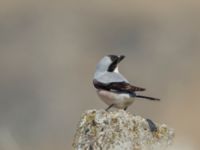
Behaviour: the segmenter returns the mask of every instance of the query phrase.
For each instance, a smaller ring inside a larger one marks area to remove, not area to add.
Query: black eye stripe
[[[112,62],[109,67],[107,71],[109,72],[113,72],[117,66],[118,62],[118,58],[119,60],[118,56],[114,55],[108,55],[108,58],[109,56]]]
[[[110,66],[109,66],[107,71],[109,72],[113,72],[117,66],[118,62],[117,58],[116,60],[113,61]]]

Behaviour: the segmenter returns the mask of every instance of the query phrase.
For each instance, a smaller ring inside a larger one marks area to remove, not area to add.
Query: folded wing
[[[131,93],[138,91],[145,91],[145,88],[141,88],[141,87],[134,86],[126,82],[115,82],[105,83],[99,82],[99,81],[94,79],[93,82],[94,86],[98,89],[102,89],[110,91],[118,91],[122,92]]]

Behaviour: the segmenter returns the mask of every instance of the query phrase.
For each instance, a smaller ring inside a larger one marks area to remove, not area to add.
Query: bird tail
[[[142,98],[155,101],[160,101],[160,99],[152,97],[145,96],[141,95],[136,95],[136,97],[141,98]]]

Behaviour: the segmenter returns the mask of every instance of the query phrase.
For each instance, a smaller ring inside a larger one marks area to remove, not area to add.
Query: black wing
[[[93,83],[95,87],[95,88],[100,89],[108,90],[109,91],[113,90],[126,92],[128,93],[132,93],[138,91],[145,91],[145,89],[140,87],[134,86],[126,82],[113,82],[105,84],[106,83],[102,83],[94,79],[93,82]]]

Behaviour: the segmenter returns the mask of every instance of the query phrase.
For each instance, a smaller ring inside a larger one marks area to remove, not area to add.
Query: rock
[[[170,145],[171,145],[174,137],[174,133],[173,129],[169,128],[164,124],[154,124],[151,120],[140,117],[129,113],[123,110],[119,110],[112,112],[108,112],[104,110],[88,110],[83,114],[79,123],[76,132],[74,139],[73,146],[76,150],[159,150],[166,149]]]

